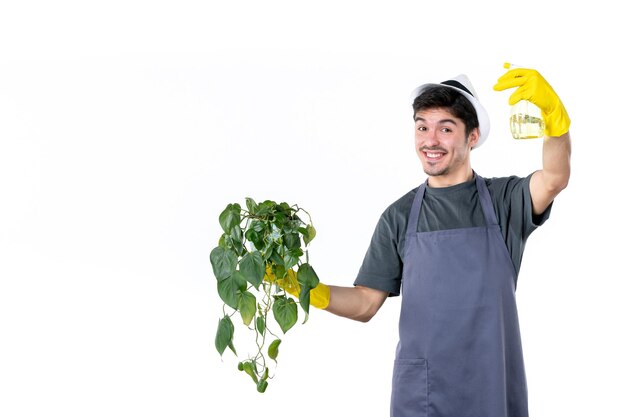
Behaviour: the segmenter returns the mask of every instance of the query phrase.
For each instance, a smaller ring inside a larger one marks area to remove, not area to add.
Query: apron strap
[[[417,232],[418,221],[426,186],[427,186],[427,179],[423,184],[418,187],[411,209],[406,232],[406,235],[412,234]]]
[[[485,181],[482,177],[475,173],[477,187],[481,204],[485,218],[486,223],[489,225],[499,225],[497,219],[492,201],[491,196],[486,185]]]

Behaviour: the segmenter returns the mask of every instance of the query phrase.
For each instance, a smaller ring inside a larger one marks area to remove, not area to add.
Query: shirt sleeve
[[[394,217],[391,210],[387,209],[380,218],[376,227],[369,246],[354,284],[389,292],[391,296],[396,296],[400,294],[400,290],[402,273],[402,260],[398,248],[399,243],[398,234],[398,225],[394,221]]]
[[[515,219],[513,223],[517,223],[522,231],[522,240],[525,242],[532,232],[547,221],[551,213],[552,203],[548,206],[544,212],[538,215],[533,215],[532,204],[532,200],[530,192],[530,181],[533,174],[519,180],[518,186],[514,187],[510,200],[511,208],[511,216]]]
[[[532,202],[529,185],[532,174],[526,177],[518,177],[514,176],[497,179],[494,183],[494,195],[492,196],[499,220],[502,233],[513,262],[517,274],[519,274],[526,242],[531,233],[548,220],[551,211],[552,203],[541,215],[533,215],[532,208]]]
[[[529,203],[530,207],[528,211],[530,212],[530,216],[526,220],[531,226],[530,228],[532,229],[528,234],[534,230],[538,227],[544,224],[546,220],[550,217],[551,209],[553,205],[554,201],[552,201],[544,211],[543,213],[537,215],[533,214],[532,209],[532,198],[530,192],[530,179],[534,173],[527,177],[524,189],[525,196],[524,197]]]

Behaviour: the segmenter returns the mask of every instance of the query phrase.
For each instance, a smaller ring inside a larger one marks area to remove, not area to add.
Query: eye
[[[424,132],[428,129],[424,126],[418,126],[417,125],[416,130],[422,132]]]
[[[452,133],[452,129],[451,129],[447,127],[443,127],[441,130],[443,131],[441,132],[448,133]]]

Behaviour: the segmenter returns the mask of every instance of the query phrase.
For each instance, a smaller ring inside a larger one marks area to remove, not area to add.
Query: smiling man
[[[489,132],[489,118],[465,74],[441,83],[422,85],[413,91],[413,118],[415,122],[415,148],[427,177],[425,182],[390,205],[381,216],[353,288],[320,284],[311,293],[312,305],[338,315],[361,321],[370,321],[389,296],[402,295],[398,343],[392,381],[391,417],[528,417],[527,390],[515,292],[525,244],[531,233],[548,219],[553,200],[567,185],[570,172],[569,116],[551,87],[536,70],[514,69],[502,76],[493,89],[500,90],[518,87],[509,100],[511,104],[522,99],[532,101],[541,109],[545,124],[542,168],[525,177],[482,178],[471,167],[471,153],[484,144]]]

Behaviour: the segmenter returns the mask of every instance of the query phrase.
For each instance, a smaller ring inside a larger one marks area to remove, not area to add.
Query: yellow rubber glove
[[[276,277],[272,270],[271,266],[267,265],[264,280],[271,282],[275,282],[287,292],[297,298],[300,296],[300,287],[298,283],[296,273],[293,269],[289,269],[284,279],[276,279]],[[330,300],[330,288],[326,285],[319,282],[317,286],[310,291],[310,305],[320,309],[324,309],[328,307]]]
[[[545,135],[558,137],[569,131],[570,123],[570,119],[561,101],[553,89],[537,70],[532,69],[520,68],[510,70],[500,77],[494,86],[494,90],[499,91],[515,87],[519,87],[512,94],[509,99],[509,104],[512,105],[521,100],[526,100],[531,102],[541,109],[545,124]],[[510,64],[505,64],[504,67],[509,68]]]

